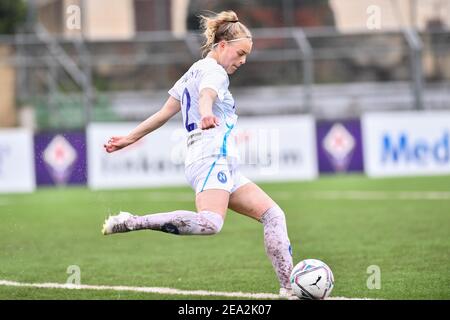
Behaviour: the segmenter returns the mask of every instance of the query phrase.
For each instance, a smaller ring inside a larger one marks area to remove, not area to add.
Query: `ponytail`
[[[207,54],[213,47],[217,43],[222,40],[228,41],[242,37],[251,38],[251,34],[247,27],[238,20],[237,14],[233,11],[223,11],[212,16],[206,16],[200,15],[200,24],[205,38],[205,42],[202,48],[203,55]]]

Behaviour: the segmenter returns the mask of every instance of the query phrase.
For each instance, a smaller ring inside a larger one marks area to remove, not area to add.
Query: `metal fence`
[[[232,89],[243,97],[243,113],[254,114],[261,113],[308,112],[324,116],[352,116],[352,111],[338,115],[332,108],[344,97],[346,106],[369,95],[376,97],[382,93],[384,101],[363,101],[363,107],[372,104],[372,110],[379,104],[380,110],[388,105],[398,109],[447,108],[450,104],[450,30],[442,30],[418,34],[413,28],[397,31],[367,32],[343,34],[332,28],[277,28],[252,30],[254,38],[254,48],[244,69],[232,76]],[[77,38],[60,37],[49,34],[41,25],[34,34],[18,34],[12,37],[0,37],[0,44],[12,46],[14,54],[8,57],[3,57],[0,63],[14,66],[17,72],[17,97],[19,105],[31,105],[35,108],[40,127],[80,127],[91,121],[106,120],[139,119],[152,110],[139,111],[139,97],[149,97],[148,102],[161,102],[162,96],[196,59],[200,58],[201,36],[197,33],[188,33],[181,38],[174,37],[172,33],[164,31],[142,33],[129,40],[92,42]],[[135,98],[129,100],[128,115],[117,106],[126,96]],[[436,95],[442,97],[436,101]]]

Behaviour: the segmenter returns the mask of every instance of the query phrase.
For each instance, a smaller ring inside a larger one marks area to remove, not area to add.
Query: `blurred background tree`
[[[12,34],[20,28],[24,23],[26,19],[27,10],[26,9],[26,3],[22,0],[0,0],[0,34]]]

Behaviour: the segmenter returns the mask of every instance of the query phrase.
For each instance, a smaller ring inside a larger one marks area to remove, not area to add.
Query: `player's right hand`
[[[111,153],[115,151],[119,150],[131,144],[132,142],[125,136],[112,136],[104,146],[106,152]]]
[[[207,116],[203,116],[200,121],[200,129],[204,130],[207,129],[213,128],[217,126],[219,126],[219,118],[213,115],[209,115]]]

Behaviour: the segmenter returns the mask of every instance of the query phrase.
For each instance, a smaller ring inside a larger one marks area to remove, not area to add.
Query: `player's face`
[[[220,47],[221,51],[219,63],[222,65],[228,74],[232,74],[241,66],[246,62],[247,57],[250,53],[252,49],[252,43],[251,39],[243,39],[238,41],[232,42],[223,42]]]

